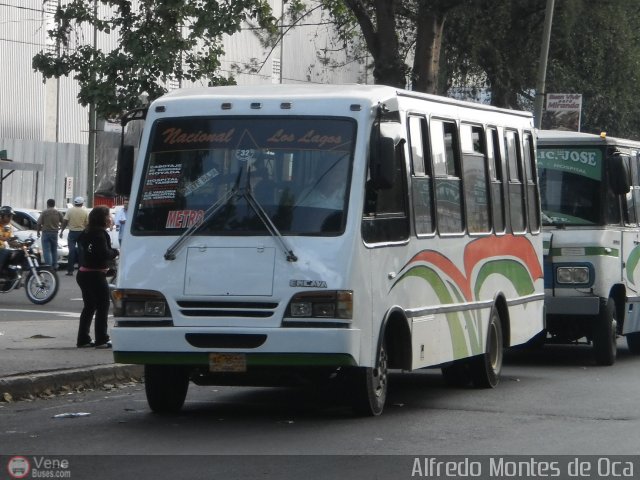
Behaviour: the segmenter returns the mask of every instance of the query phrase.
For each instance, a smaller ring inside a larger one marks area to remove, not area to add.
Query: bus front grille
[[[190,317],[239,317],[262,318],[268,318],[273,316],[279,303],[267,302],[247,302],[231,301],[227,302],[221,301],[191,301],[178,301],[177,303],[180,308],[180,313],[185,316]]]

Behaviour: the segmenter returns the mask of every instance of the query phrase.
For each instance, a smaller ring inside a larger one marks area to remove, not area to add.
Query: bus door
[[[640,266],[637,260],[640,256],[640,236],[638,227],[640,204],[640,189],[638,161],[637,152],[632,152],[632,155],[624,157],[624,162],[627,164],[631,179],[631,187],[627,193],[623,195],[622,203],[624,228],[622,230],[622,253],[621,257],[622,265],[621,269],[622,277],[622,281],[626,286],[632,296],[636,296],[640,294]]]

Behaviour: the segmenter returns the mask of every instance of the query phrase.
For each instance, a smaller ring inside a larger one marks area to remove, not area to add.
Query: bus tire
[[[159,414],[174,413],[178,412],[183,406],[186,396],[189,384],[189,372],[187,368],[170,365],[145,365],[144,370],[145,391],[148,404],[152,411]]]
[[[365,367],[356,368],[352,371],[351,386],[352,404],[354,412],[358,415],[363,416],[379,416],[383,411],[386,399],[388,387],[388,360],[384,338],[379,349],[375,368]]]
[[[503,341],[502,328],[498,311],[494,306],[491,312],[488,326],[485,353],[471,358],[470,361],[470,367],[471,381],[476,388],[493,388],[497,386],[499,382],[502,367],[504,350]]]
[[[617,349],[616,339],[617,335],[617,324],[615,310],[615,301],[610,297],[601,309],[595,320],[595,324],[593,330],[593,350],[595,358],[597,364],[604,366],[610,366],[614,364],[616,359]]]
[[[626,335],[626,339],[629,351],[633,354],[640,354],[640,332],[633,332],[635,333],[630,333]]]

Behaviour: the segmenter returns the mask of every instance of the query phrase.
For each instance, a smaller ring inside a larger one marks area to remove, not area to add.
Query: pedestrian
[[[55,199],[47,199],[47,208],[40,215],[37,221],[37,235],[41,240],[44,263],[50,265],[56,270],[58,266],[57,262],[58,236],[63,219],[63,215],[55,208]]]
[[[108,263],[119,255],[118,250],[113,248],[107,231],[112,222],[109,210],[106,206],[99,206],[92,209],[88,216],[88,225],[78,238],[79,255],[79,268],[76,280],[82,292],[83,308],[81,313],[77,338],[77,348],[83,348],[95,346],[95,348],[111,348],[111,342],[107,330],[107,323],[110,301],[110,293],[106,275],[109,268]],[[91,340],[90,328],[95,313],[94,331],[95,335],[95,343]]]
[[[12,248],[17,248],[21,245],[14,236],[13,228],[11,221],[14,213],[12,207],[8,206],[2,206],[0,209],[0,270],[4,270],[5,264],[12,254]],[[12,277],[17,274],[13,271]]]
[[[63,232],[68,225],[69,231],[67,239],[69,252],[66,276],[72,276],[75,268],[75,264],[78,260],[77,247],[78,238],[87,225],[88,212],[84,207],[84,201],[83,197],[79,196],[74,199],[74,206],[67,211],[64,217],[59,237],[63,239]]]
[[[123,205],[116,213],[115,218],[115,222],[116,228],[118,232],[118,239],[120,248],[122,248],[122,244],[123,236],[124,229],[127,218],[128,200],[124,200]]]

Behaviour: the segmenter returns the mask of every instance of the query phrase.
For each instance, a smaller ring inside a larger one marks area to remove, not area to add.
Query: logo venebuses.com
[[[66,459],[51,459],[43,457],[32,457],[31,460],[23,456],[12,456],[7,463],[7,470],[11,478],[18,479],[29,478],[70,478],[71,474],[69,467],[69,461]]]

